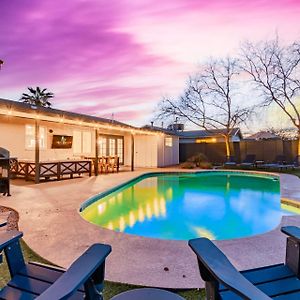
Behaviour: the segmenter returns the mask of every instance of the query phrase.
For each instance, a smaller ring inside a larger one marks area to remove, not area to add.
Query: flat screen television
[[[72,146],[73,136],[59,135],[53,135],[52,146],[52,148],[59,149],[65,149],[72,148]]]

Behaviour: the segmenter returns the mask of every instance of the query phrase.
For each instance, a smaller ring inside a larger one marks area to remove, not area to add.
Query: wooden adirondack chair
[[[66,271],[60,268],[37,263],[31,263],[25,264],[19,241],[23,234],[17,231],[10,231],[0,234],[0,252],[4,251],[8,265],[11,278],[7,285],[0,292],[0,299],[16,299],[29,300],[33,299],[44,300],[73,299],[102,300],[102,292],[104,280],[105,260],[111,251],[111,246],[100,244],[94,244],[83,253]]]
[[[227,258],[211,241],[206,238],[193,239],[189,241],[189,245],[197,256],[201,276],[206,285],[206,297],[210,300],[237,300],[241,299],[262,300],[268,300],[272,299],[281,300],[293,300],[300,299],[300,228],[293,226],[282,227],[281,231],[288,235],[286,253],[286,259],[285,263],[248,270],[239,272],[230,262]]]

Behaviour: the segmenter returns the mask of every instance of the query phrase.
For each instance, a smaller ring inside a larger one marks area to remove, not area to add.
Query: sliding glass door
[[[117,155],[119,158],[120,165],[124,163],[124,138],[121,136],[104,135],[100,135],[98,138],[98,155],[101,156],[113,156]]]

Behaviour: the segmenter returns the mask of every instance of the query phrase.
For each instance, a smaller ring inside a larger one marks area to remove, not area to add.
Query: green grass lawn
[[[125,284],[117,283],[106,281],[104,291],[104,299],[106,300],[110,299],[115,295],[120,293],[134,288],[138,288],[138,286],[129,285]],[[21,243],[24,255],[26,261],[34,261],[44,263],[50,263],[38,255],[27,246],[23,240],[21,240]],[[177,293],[183,297],[188,300],[204,299],[204,291],[194,290],[186,290],[184,291],[172,291]],[[0,267],[0,288],[4,287],[10,278],[8,268],[3,254],[3,263]]]

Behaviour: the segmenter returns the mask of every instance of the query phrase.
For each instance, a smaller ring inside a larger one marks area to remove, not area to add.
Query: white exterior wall
[[[40,149],[40,161],[62,160],[85,157],[95,157],[95,129],[78,125],[70,125],[62,123],[58,123],[44,121],[40,121],[40,126],[45,127],[46,137],[46,149]],[[165,146],[165,139],[166,135],[160,134],[144,134],[134,134],[134,167],[160,167],[179,164],[179,146],[178,137],[173,136],[172,139],[173,140],[172,147]],[[12,157],[16,157],[22,159],[34,160],[35,154],[34,149],[26,149],[25,142],[25,125],[34,125],[36,121],[29,119],[25,119],[9,116],[0,116],[0,146],[9,150]],[[78,131],[91,133],[91,153],[73,153],[73,148],[69,149],[52,149],[52,135],[65,135],[74,136],[74,130]],[[106,130],[98,129],[99,134],[119,135],[124,137],[124,165],[131,166],[131,156],[132,146],[131,133],[118,130]],[[49,130],[53,130],[50,134]]]
[[[175,136],[161,135],[159,138],[157,153],[158,153],[158,167],[163,167],[168,166],[175,165],[179,164],[179,138]],[[165,143],[165,137],[172,138],[172,147],[166,146]]]
[[[50,122],[45,121],[41,121],[40,126],[45,128],[46,138],[46,145],[45,149],[40,149],[40,161],[57,160],[79,158],[82,156],[95,156],[95,130],[90,128]],[[30,125],[34,126],[34,120],[4,117],[0,117],[0,146],[9,150],[12,157],[16,157],[22,159],[34,160],[35,154],[34,149],[26,149],[25,142],[25,126]],[[91,152],[87,153],[83,153],[73,154],[73,148],[67,149],[52,149],[52,141],[53,135],[64,135],[73,136],[74,130],[84,132],[91,132]],[[50,130],[54,131],[51,133],[48,131]]]
[[[124,165],[126,166],[130,166],[131,164],[131,147],[132,143],[131,138],[131,134],[125,134],[124,137]]]

